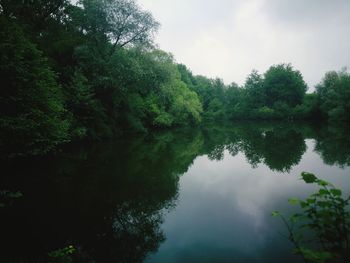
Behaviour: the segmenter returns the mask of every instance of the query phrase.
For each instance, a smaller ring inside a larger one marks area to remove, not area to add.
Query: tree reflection
[[[244,155],[253,168],[255,168],[262,163],[266,165],[272,170],[283,172],[288,172],[291,168],[299,163],[306,150],[306,146],[303,134],[292,126],[286,124],[282,127],[278,127],[252,124],[240,124],[234,126],[229,129],[216,129],[212,132],[206,131],[207,134],[211,134],[212,137],[219,138],[220,143],[207,145],[207,140],[206,142],[208,153],[208,158],[212,160],[222,160],[224,156],[224,150],[227,150],[233,157],[241,151]]]
[[[202,153],[207,155],[210,161],[211,160],[221,161],[224,157],[224,153],[225,147],[227,143],[227,134],[223,128],[215,126],[208,126],[201,130],[201,131],[203,135],[205,144],[203,148]]]
[[[271,132],[267,132],[264,139],[264,146],[263,150],[264,156],[264,163],[273,170],[281,171],[285,172],[290,170],[294,166],[298,164],[306,150],[306,145],[303,138],[302,134],[293,130],[282,130],[278,129],[278,130]]]
[[[350,166],[350,139],[349,135],[350,127],[344,126],[326,126],[319,129],[316,140],[316,145],[315,149],[320,155],[326,164],[332,165],[336,165],[341,167]]]
[[[112,225],[115,239],[119,241],[117,248],[120,262],[142,262],[149,252],[153,252],[157,250],[160,243],[164,241],[165,239],[164,233],[161,231],[160,226],[163,221],[162,215],[159,211],[145,210],[144,206],[136,205],[133,203],[123,203],[115,211]]]
[[[200,134],[184,131],[177,133],[164,133],[130,139],[117,143],[105,143],[82,148],[81,151],[66,153],[60,157],[43,159],[32,159],[19,164],[8,165],[7,169],[11,172],[11,176],[2,177],[3,185],[10,189],[17,188],[22,190],[25,197],[22,202],[6,210],[1,220],[1,239],[5,242],[4,252],[0,258],[9,261],[23,260],[27,262],[46,261],[47,252],[71,245],[77,248],[73,259],[78,262],[142,262],[149,253],[156,251],[165,238],[160,227],[165,213],[174,207],[177,199],[179,178],[192,163],[203,143]]]
[[[227,153],[233,156],[240,154],[244,155],[248,163],[253,167],[264,164],[274,171],[287,172],[299,163],[306,149],[305,139],[316,139],[316,150],[327,164],[350,165],[350,144],[346,129],[340,131],[332,127],[316,128],[309,125],[301,125],[286,123],[241,123],[231,125],[209,126],[130,137],[118,142],[110,142],[76,147],[72,150],[67,149],[55,157],[40,158],[2,163],[4,174],[0,179],[3,189],[21,191],[24,197],[0,210],[0,227],[3,250],[0,260],[13,262],[20,261],[31,262],[46,261],[47,252],[74,245],[78,262],[141,262],[151,253],[157,250],[166,237],[161,229],[164,214],[175,206],[178,195],[179,179],[191,166],[196,157],[205,155],[211,160],[222,160]]]

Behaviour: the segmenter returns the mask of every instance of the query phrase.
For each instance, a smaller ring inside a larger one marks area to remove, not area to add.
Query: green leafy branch
[[[73,247],[75,246],[70,245],[67,247],[63,248],[52,251],[48,253],[48,255],[50,258],[52,263],[69,263],[73,261],[71,256],[76,252],[76,248]]]
[[[350,216],[349,207],[350,197],[345,199],[342,194],[342,191],[330,183],[323,180],[319,179],[312,173],[303,172],[300,177],[305,183],[312,184],[317,184],[320,188],[316,193],[312,194],[305,200],[300,200],[296,198],[292,198],[288,200],[291,205],[299,205],[302,211],[287,217],[278,211],[273,211],[272,216],[281,218],[287,229],[289,234],[288,238],[295,246],[294,252],[303,256],[306,262],[331,262],[335,260],[346,260],[349,256]],[[311,232],[312,236],[311,240],[306,240],[305,233],[308,234]]]

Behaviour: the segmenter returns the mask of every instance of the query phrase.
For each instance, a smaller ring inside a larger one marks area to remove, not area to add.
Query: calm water
[[[302,262],[301,258],[291,254],[293,247],[283,235],[286,231],[280,220],[270,216],[272,210],[279,210],[288,213],[291,208],[287,201],[290,197],[305,197],[317,189],[313,186],[304,184],[299,178],[302,171],[312,172],[342,188],[346,194],[350,194],[350,141],[347,131],[330,127],[315,127],[304,124],[262,123],[244,123],[219,127],[207,127],[158,133],[151,135],[134,137],[115,142],[102,143],[65,150],[57,156],[2,164],[1,189],[22,192],[23,198],[4,202],[6,207],[0,209],[1,249],[0,262],[47,262],[47,252],[71,245],[77,247],[76,262],[283,262]]]

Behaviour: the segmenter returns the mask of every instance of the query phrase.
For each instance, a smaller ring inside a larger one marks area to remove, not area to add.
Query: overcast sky
[[[339,70],[344,66],[350,66],[350,0],[204,0],[139,0],[138,3],[145,9],[151,11],[156,19],[162,24],[156,38],[160,48],[173,54],[177,62],[185,64],[196,74],[223,78],[226,84],[233,82],[243,84],[246,77],[253,69],[257,69],[261,73],[265,72],[269,66],[279,63],[291,63],[297,69],[301,71],[311,90],[322,78],[325,72],[331,70]]]

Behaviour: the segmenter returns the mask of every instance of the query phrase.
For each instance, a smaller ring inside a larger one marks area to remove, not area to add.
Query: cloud
[[[194,73],[214,77],[222,77],[227,84],[234,81],[242,85],[246,77],[253,68],[263,72],[273,64],[291,62],[293,66],[301,71],[310,88],[319,82],[326,71],[331,70],[337,70],[344,66],[349,65],[350,57],[349,49],[350,31],[350,0],[310,0],[306,1],[300,0],[289,1],[285,0],[223,0],[211,1],[189,0],[140,0],[139,3],[146,9],[150,10],[162,25],[156,40],[161,48],[174,54],[177,61],[185,64],[191,68]]]

